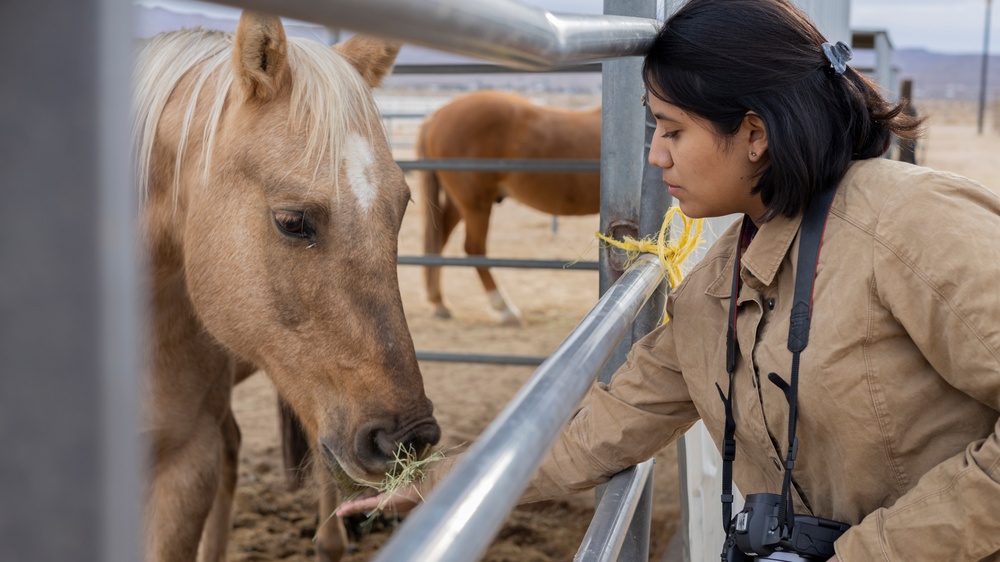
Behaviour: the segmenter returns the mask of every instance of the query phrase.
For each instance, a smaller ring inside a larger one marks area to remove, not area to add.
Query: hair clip
[[[822,46],[823,51],[830,64],[830,68],[835,74],[842,75],[846,70],[848,61],[852,59],[853,55],[851,48],[841,40],[835,44],[823,43]]]

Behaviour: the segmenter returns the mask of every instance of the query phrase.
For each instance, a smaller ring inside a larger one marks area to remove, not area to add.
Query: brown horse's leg
[[[466,231],[465,252],[471,256],[486,256],[486,243],[490,216],[493,200],[489,200],[486,207],[467,210],[465,218],[466,224]],[[518,326],[522,324],[520,312],[494,280],[489,268],[476,268],[492,308],[499,315],[501,324],[505,325]]]
[[[442,252],[455,228],[461,220],[461,213],[458,206],[447,194],[444,199],[442,211],[443,212],[442,221],[441,244]]]
[[[241,439],[240,431],[231,409],[222,424],[224,445],[220,483],[202,535],[198,556],[199,562],[221,562],[225,560],[231,521],[232,504],[238,477],[239,450]]]
[[[421,174],[421,186],[424,199],[424,255],[441,255],[450,232],[446,228],[444,209],[449,205],[448,197],[442,197],[440,183],[441,179],[436,171],[426,171]],[[428,301],[434,308],[434,316],[447,319],[452,315],[444,303],[441,288],[441,266],[425,266],[425,282]]]
[[[317,466],[317,470],[314,471],[320,487],[318,512],[318,523],[315,540],[317,557],[320,562],[338,562],[342,557],[348,542],[344,526],[340,519],[333,514],[340,502],[339,493],[336,485],[332,482],[322,466]]]
[[[441,318],[451,318],[451,313],[443,302],[443,293],[441,287],[441,267],[428,267],[426,271],[428,292],[428,299],[435,307],[435,316]],[[443,249],[457,225],[461,220],[461,214],[456,204],[446,194],[444,198],[441,216],[441,224],[438,254],[442,253]]]

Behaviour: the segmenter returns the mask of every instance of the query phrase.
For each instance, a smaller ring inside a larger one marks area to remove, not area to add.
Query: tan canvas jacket
[[[842,562],[1000,560],[1000,198],[980,185],[958,176],[881,159],[854,163],[837,190],[820,253],[809,344],[802,354],[799,381],[798,455],[794,470],[795,512],[848,522],[853,526],[835,545]],[[728,389],[725,336],[735,250],[739,233],[739,222],[724,234],[667,301],[671,321],[638,342],[610,385],[596,385],[544,462],[524,499],[533,501],[593,487],[620,470],[648,459],[683,433],[701,417],[718,445],[722,442],[725,413],[716,385]],[[787,439],[788,405],[782,391],[766,378],[772,371],[788,381],[792,361],[787,342],[800,219],[777,218],[763,225],[743,256],[737,327],[740,353],[735,374],[736,459],[733,478],[743,493],[780,493]]]

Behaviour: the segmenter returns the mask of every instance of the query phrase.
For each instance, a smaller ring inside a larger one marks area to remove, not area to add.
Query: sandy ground
[[[525,328],[498,327],[486,309],[487,302],[473,269],[455,267],[444,271],[444,292],[456,318],[448,321],[435,319],[425,301],[421,268],[401,265],[399,272],[404,306],[417,350],[543,355],[551,353],[597,301],[597,273],[591,272],[527,270],[495,270],[496,277],[525,315]],[[282,470],[274,390],[267,378],[260,372],[235,389],[234,406],[244,437],[229,559],[239,561],[314,560],[313,537],[317,523],[314,487],[288,493]],[[534,368],[425,362],[421,364],[428,396],[434,401],[446,448],[469,444],[490,423],[533,372]],[[484,559],[488,561],[535,562],[572,560],[593,513],[593,495],[588,492],[563,500],[520,507],[513,512]],[[930,116],[928,136],[918,146],[920,163],[966,175],[1000,191],[1000,132],[994,131],[991,113],[984,136],[976,136],[974,103],[925,103],[918,107]],[[509,200],[496,207],[489,243],[491,256],[554,259],[596,259],[598,217],[559,218],[557,232],[553,232],[551,218]],[[675,448],[671,446],[657,457],[650,560],[659,560],[676,528],[680,512]],[[400,254],[421,254],[422,207],[411,203],[400,234]],[[368,561],[391,533],[389,529],[377,529],[356,543],[346,562]],[[461,228],[445,250],[447,255],[460,255]],[[418,191],[415,176],[410,178],[415,195]]]

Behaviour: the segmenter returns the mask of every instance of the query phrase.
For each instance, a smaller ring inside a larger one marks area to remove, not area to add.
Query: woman
[[[793,512],[851,524],[834,545],[839,561],[1000,560],[1000,436],[1000,198],[971,180],[880,158],[895,135],[913,139],[920,124],[883,100],[874,85],[847,65],[849,48],[828,44],[804,15],[783,0],[692,0],[665,23],[644,63],[643,76],[657,127],[648,160],[663,170],[663,181],[688,217],[709,217],[741,212],[747,219],[727,230],[668,299],[669,322],[638,342],[610,385],[596,385],[544,462],[523,498],[530,501],[571,493],[597,485],[625,467],[650,458],[701,418],[718,444],[725,436],[726,408],[720,394],[731,398],[736,447],[733,478],[743,493],[782,493],[788,452],[789,397],[786,393],[793,365],[788,336],[803,213],[823,194],[835,190],[825,227],[812,296],[811,332],[798,369],[796,455],[790,486]],[[737,288],[732,385],[727,370],[727,335],[733,286]],[[340,514],[372,509],[378,498],[343,505]],[[397,510],[411,507],[414,489],[394,496]],[[425,494],[448,468],[444,462],[421,487]]]

